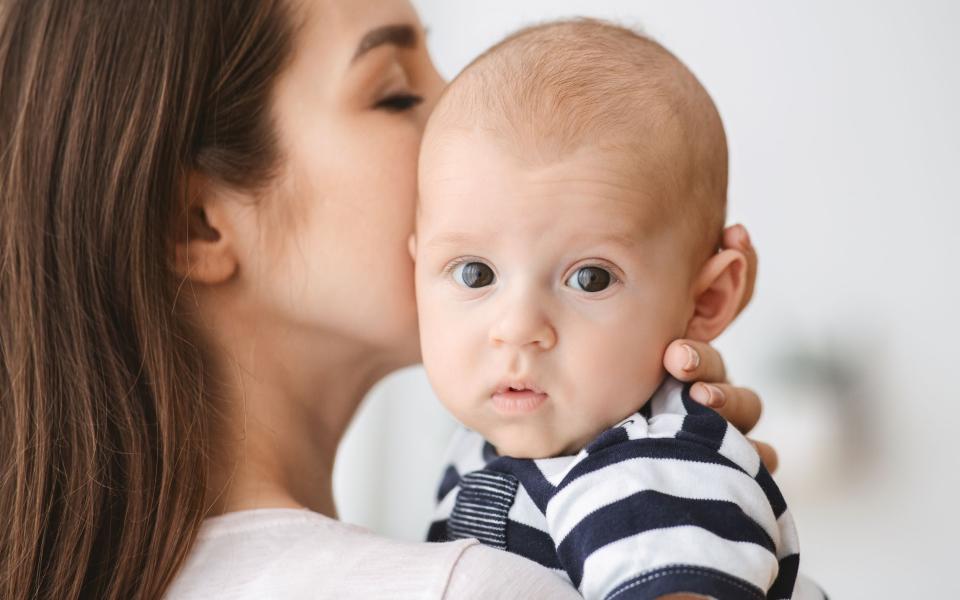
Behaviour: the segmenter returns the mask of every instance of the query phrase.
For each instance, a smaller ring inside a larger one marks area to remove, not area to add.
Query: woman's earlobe
[[[694,284],[694,313],[687,325],[686,338],[707,342],[712,340],[722,333],[738,314],[741,302],[747,286],[747,259],[739,250],[726,249],[711,257],[703,266]]]

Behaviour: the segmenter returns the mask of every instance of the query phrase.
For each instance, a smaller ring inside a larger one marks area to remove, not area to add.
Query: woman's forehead
[[[406,49],[419,47],[423,42],[422,30],[415,11],[407,0],[293,0],[296,35],[293,59],[278,85],[279,93],[287,85],[308,90],[307,94],[297,91],[295,95],[301,98],[321,96],[329,97],[339,89],[344,79],[368,62],[370,55],[376,55],[378,49],[385,47]]]
[[[344,46],[343,52],[351,58],[365,45],[369,45],[370,39],[365,39],[370,32],[393,26],[406,26],[419,36],[420,24],[415,10],[407,0],[293,0],[300,25],[300,32],[304,43],[317,42],[325,40],[333,43],[328,45]],[[417,41],[416,37],[410,41]]]

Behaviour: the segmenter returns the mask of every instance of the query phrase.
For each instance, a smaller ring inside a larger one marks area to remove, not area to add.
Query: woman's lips
[[[544,403],[548,396],[546,393],[539,392],[527,389],[519,390],[508,389],[494,393],[491,398],[494,407],[498,412],[508,415],[516,415],[529,413],[534,411]]]

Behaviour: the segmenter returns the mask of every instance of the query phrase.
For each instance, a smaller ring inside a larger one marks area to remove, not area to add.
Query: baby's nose
[[[555,346],[557,339],[556,331],[546,314],[535,305],[527,305],[513,308],[501,317],[492,327],[490,333],[490,343],[495,346],[509,346],[519,348],[529,347],[540,350],[548,350]]]

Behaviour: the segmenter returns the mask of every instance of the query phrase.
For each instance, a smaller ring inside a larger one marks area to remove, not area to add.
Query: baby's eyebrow
[[[574,237],[572,241],[583,243],[585,242],[601,244],[608,244],[631,248],[635,246],[639,243],[639,235],[635,232],[604,232],[596,233],[588,231]]]
[[[450,246],[461,245],[474,240],[479,236],[462,232],[447,232],[431,237],[425,242],[425,246],[429,247],[436,246]]]
[[[639,236],[636,232],[606,231],[597,233],[589,231],[585,231],[571,237],[568,241],[573,244],[612,245],[630,249],[636,247],[640,241]],[[424,243],[424,247],[437,247],[462,246],[475,242],[479,239],[489,239],[489,236],[478,233],[454,232],[445,232],[427,239]]]

